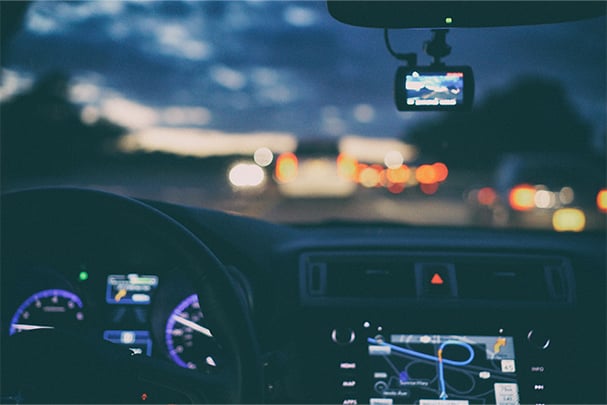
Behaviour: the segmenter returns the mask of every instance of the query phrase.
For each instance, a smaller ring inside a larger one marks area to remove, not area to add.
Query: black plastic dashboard
[[[259,379],[245,373],[242,378],[263,385],[261,401],[271,403],[324,403],[389,405],[399,403],[440,404],[489,403],[606,403],[605,234],[569,234],[496,230],[399,227],[385,224],[322,224],[296,228],[220,212],[147,201],[148,205],[182,225],[216,257],[231,280],[232,300],[240,300],[251,323],[259,356]],[[2,338],[33,326],[47,326],[25,319],[35,315],[36,305],[48,312],[60,312],[69,327],[84,325],[98,341],[109,340],[129,348],[132,352],[175,364],[191,373],[210,373],[221,366],[229,346],[205,322],[205,296],[191,283],[187,248],[162,234],[164,230],[135,226],[117,212],[100,212],[97,206],[93,230],[81,220],[65,220],[64,213],[38,218],[35,228],[13,240],[2,239]],[[174,402],[188,402],[188,396],[175,396]],[[165,396],[148,399],[163,402]],[[197,307],[196,292],[203,310]]]

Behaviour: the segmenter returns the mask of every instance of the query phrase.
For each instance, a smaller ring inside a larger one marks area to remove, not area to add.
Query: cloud
[[[162,23],[152,26],[156,37],[157,47],[155,48],[158,52],[166,55],[198,61],[205,60],[210,57],[212,48],[207,42],[194,38],[186,27],[172,23]]]
[[[159,120],[159,113],[154,109],[127,99],[119,97],[113,97],[103,101],[101,107],[101,114],[110,120],[124,127],[131,129],[147,128],[155,125]]]
[[[215,65],[210,70],[210,74],[212,78],[215,82],[228,89],[233,90],[240,90],[244,88],[247,82],[246,76],[240,72],[234,69],[221,65]]]
[[[2,68],[0,77],[3,79],[0,82],[0,102],[3,102],[24,91],[25,91],[31,87],[33,83],[33,78],[29,75],[12,70]]]
[[[309,8],[297,6],[288,6],[285,10],[283,14],[284,19],[290,24],[297,27],[307,27],[315,24],[317,17],[315,12]]]

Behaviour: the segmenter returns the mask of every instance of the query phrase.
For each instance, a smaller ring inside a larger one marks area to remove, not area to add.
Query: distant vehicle
[[[581,156],[527,153],[529,154],[509,154],[504,156],[498,164],[494,178],[494,187],[475,188],[468,193],[468,199],[480,212],[475,213],[477,220],[499,226],[509,226],[533,228],[552,228],[558,231],[577,231],[587,229],[605,229],[605,208],[602,201],[605,190],[605,175],[600,168],[605,166],[597,158]]]
[[[352,159],[348,159],[345,154],[340,153],[338,139],[319,138],[300,141],[295,152],[286,152],[278,156],[276,160],[274,178],[278,185],[278,189],[281,195],[290,198],[343,198],[351,196],[357,190],[357,184],[349,173],[354,172],[356,163]]]

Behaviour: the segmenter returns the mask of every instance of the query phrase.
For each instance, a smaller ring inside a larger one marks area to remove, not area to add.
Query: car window
[[[368,221],[404,224],[535,228],[557,230],[604,230],[607,193],[605,189],[606,87],[606,26],[604,17],[566,23],[516,27],[451,29],[446,37],[453,50],[445,60],[450,65],[471,65],[476,81],[475,105],[470,112],[398,112],[393,101],[394,72],[400,64],[386,50],[382,30],[347,26],[332,19],[324,2],[248,1],[212,2],[92,2],[34,2],[26,8],[2,6],[17,23],[3,31],[0,98],[2,110],[2,189],[7,190],[38,185],[76,185],[116,191],[134,196],[243,213],[277,222]],[[400,51],[417,52],[422,64],[431,63],[422,46],[431,36],[430,30],[390,30],[392,45]]]

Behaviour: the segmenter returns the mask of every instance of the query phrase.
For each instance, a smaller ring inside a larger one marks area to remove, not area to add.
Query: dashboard
[[[39,189],[3,195],[2,224],[2,403],[63,402],[190,403],[199,402],[294,403],[463,405],[477,403],[606,403],[605,233],[567,234],[496,230],[406,227],[383,224],[332,223],[303,226],[278,225],[227,213],[150,201],[143,202],[101,192],[77,189]],[[101,355],[109,360],[106,367],[91,366],[87,354],[105,346],[122,349],[121,354]],[[25,372],[28,363],[45,372]],[[52,396],[46,388],[53,383]]]

